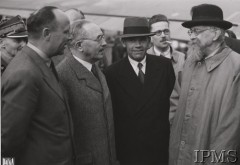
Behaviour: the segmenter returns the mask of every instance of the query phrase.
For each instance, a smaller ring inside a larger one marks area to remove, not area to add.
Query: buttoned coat
[[[170,47],[171,57],[172,57],[171,60],[174,70],[176,79],[173,91],[170,98],[170,108],[169,119],[170,123],[172,123],[177,107],[180,93],[181,79],[182,72],[185,61],[185,54],[181,52],[175,50]],[[156,55],[156,52],[154,51],[154,47],[152,47],[146,52],[153,55]]]
[[[170,160],[169,158],[170,165],[195,165],[196,163],[203,164],[214,164],[210,162],[212,161],[218,164],[226,164],[226,161],[235,159],[230,150],[237,151],[240,147],[240,67],[240,60],[239,55],[228,47],[225,46],[216,54],[212,57],[199,62],[194,62],[192,55],[185,64],[183,71],[183,75],[180,98],[178,106],[171,130],[170,145]],[[216,160],[213,154],[219,155],[223,154],[225,163],[222,160],[222,163]],[[210,156],[203,158],[203,153],[199,150],[206,150],[205,154]],[[205,163],[198,163],[204,160]],[[211,150],[215,153],[210,153]],[[236,156],[239,156],[238,151]]]
[[[2,131],[1,135],[2,149],[2,157],[11,157],[15,158],[15,164],[20,165],[73,165],[73,131],[72,122],[69,109],[62,91],[58,82],[53,73],[50,69],[37,53],[30,48],[25,46],[21,52],[9,64],[2,77],[2,106]]]
[[[140,81],[133,69],[127,57],[109,67],[105,72],[112,98],[114,114],[115,124],[117,157],[121,164],[126,164],[130,165],[134,164],[143,165],[167,164],[168,160],[169,127],[169,123],[168,119],[169,115],[169,98],[172,91],[175,79],[173,67],[170,60],[166,58],[148,55],[146,57],[146,69],[144,86]]]
[[[74,128],[75,132],[74,136],[75,138],[77,158],[77,164],[82,165],[94,164],[95,165],[113,165],[117,164],[115,147],[114,130],[113,114],[112,109],[112,104],[109,90],[106,82],[105,77],[97,66],[97,71],[99,80],[85,67],[79,62],[71,55],[67,55],[67,58],[62,61],[57,67],[58,72],[60,80],[63,84],[64,88],[66,91],[68,97],[70,108],[73,118]]]

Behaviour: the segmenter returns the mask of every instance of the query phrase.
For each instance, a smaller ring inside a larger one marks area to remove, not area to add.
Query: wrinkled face
[[[60,55],[64,53],[64,50],[67,45],[68,42],[71,38],[69,32],[70,28],[70,24],[69,20],[65,14],[63,12],[56,10],[55,12],[57,28],[53,30],[51,30],[51,47],[52,55]]]
[[[188,32],[188,33],[190,36],[191,42],[191,46],[190,48],[194,55],[196,55],[199,60],[200,60],[206,56],[206,50],[211,46],[213,42],[213,38],[215,37],[215,30],[212,28],[208,26],[194,26],[196,27],[192,27]]]
[[[157,34],[153,36],[151,38],[152,43],[159,49],[161,50],[165,50],[169,45],[170,44],[165,41],[170,41],[170,31],[168,22],[163,21],[161,22],[157,22],[152,24],[151,27],[151,32],[155,32]]]
[[[104,57],[104,50],[106,46],[106,42],[104,36],[104,35],[100,27],[93,23],[89,23],[84,25],[84,29],[86,30],[86,35],[85,37],[81,39],[81,44],[82,50],[85,56],[87,61],[91,63],[96,63],[94,62],[98,61]]]
[[[140,37],[133,37],[125,38],[123,39],[123,43],[127,50],[128,56],[132,59],[139,62],[143,60],[146,54],[146,52],[149,48],[150,38],[146,36],[142,36]]]
[[[26,45],[27,39],[25,38],[3,38],[2,41],[1,46],[2,52],[3,50],[5,54],[11,59],[16,55],[18,51],[20,51],[23,47],[24,46]]]

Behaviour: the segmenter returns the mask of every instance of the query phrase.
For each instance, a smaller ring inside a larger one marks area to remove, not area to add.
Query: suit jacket
[[[233,38],[225,37],[226,44],[234,51],[240,54],[240,40],[238,40]]]
[[[53,73],[36,52],[27,46],[23,48],[22,52],[15,57],[8,66],[2,77],[2,157],[14,157],[17,165],[22,165],[73,165],[73,131],[72,122],[69,109],[59,84]]]
[[[185,61],[185,54],[181,52],[175,50],[170,47],[171,55],[172,56],[171,60],[174,70],[176,78],[176,79],[173,91],[170,98],[170,108],[169,119],[170,123],[172,123],[177,107],[180,94],[181,76],[183,68]],[[152,55],[156,55],[156,52],[154,51],[154,47],[152,47],[146,52]]]
[[[97,165],[112,165],[116,164],[116,154],[115,147],[114,130],[112,108],[112,104],[109,90],[104,76],[97,66],[98,78],[99,76],[100,81],[86,68],[71,55],[68,55],[67,58],[58,65],[57,69],[60,78],[67,93],[69,100],[70,109],[73,117],[74,128],[75,132],[74,137],[75,137],[77,157],[77,164],[84,165],[94,164]]]
[[[160,57],[149,55],[147,55],[146,61],[145,84],[141,84],[127,57],[120,61],[110,66],[106,71],[106,76],[109,88],[111,93],[113,104],[115,123],[116,141],[117,157],[121,164],[139,164],[137,165],[167,164],[168,154],[169,132],[170,132],[168,119],[169,115],[169,98],[173,88],[175,79],[173,67],[170,60],[164,57]]]

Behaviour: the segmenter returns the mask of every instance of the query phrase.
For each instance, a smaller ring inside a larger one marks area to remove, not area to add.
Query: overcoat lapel
[[[24,51],[29,52],[25,54],[30,57],[35,64],[36,62],[36,66],[40,68],[44,77],[43,78],[44,80],[53,91],[64,101],[64,97],[62,91],[62,90],[55,76],[48,66],[47,66],[38,54],[30,48],[26,46]]]
[[[100,83],[98,79],[85,67],[79,62],[71,55],[67,60],[67,62],[70,67],[74,72],[79,80],[84,80],[86,81],[86,85],[90,88],[98,92],[102,93],[102,88]]]
[[[161,73],[163,68],[161,68],[160,64],[155,62],[148,54],[146,57],[146,65],[145,78],[145,82],[143,90],[141,97],[141,102],[140,106],[142,106],[146,103],[148,99],[150,99],[156,89],[157,88],[162,77],[160,76],[162,75]]]

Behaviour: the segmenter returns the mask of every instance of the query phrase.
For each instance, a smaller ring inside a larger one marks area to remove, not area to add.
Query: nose
[[[197,37],[193,34],[191,34],[190,37],[191,40],[193,40]]]
[[[106,47],[107,44],[105,39],[102,39],[101,44],[103,47]]]

